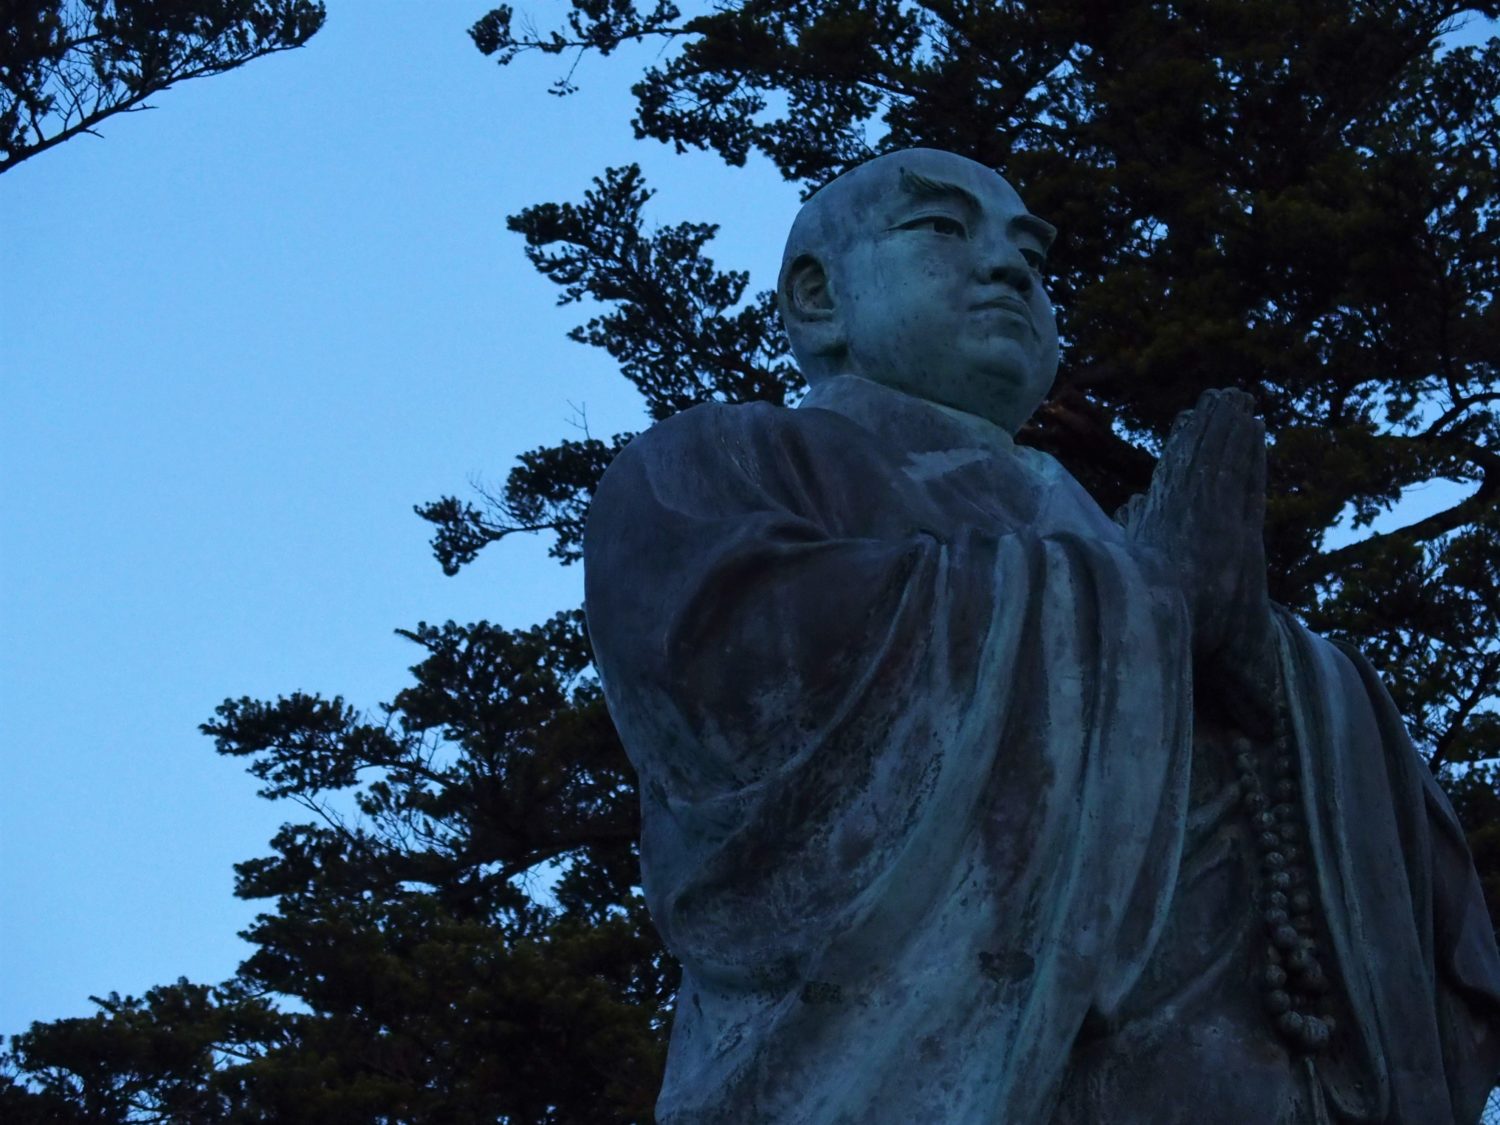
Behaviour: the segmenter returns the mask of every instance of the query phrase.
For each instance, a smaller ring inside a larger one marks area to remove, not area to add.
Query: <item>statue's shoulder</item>
[[[831,411],[806,407],[790,408],[765,403],[713,404],[698,405],[662,421],[630,442],[607,469],[590,503],[589,536],[611,536],[623,524],[637,529],[689,513],[706,518],[773,510],[795,513],[831,525],[850,519],[890,491],[870,487],[871,482],[899,480],[899,469],[872,436],[849,419]]]
[[[715,465],[723,469],[732,464],[753,472],[767,463],[786,464],[786,458],[814,456],[823,460],[841,460],[867,453],[874,440],[863,428],[837,412],[815,408],[793,408],[765,402],[699,404],[654,424],[625,447],[611,468],[660,463]]]

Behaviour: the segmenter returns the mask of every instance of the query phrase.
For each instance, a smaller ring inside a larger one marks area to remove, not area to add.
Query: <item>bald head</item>
[[[1013,430],[1029,415],[1051,384],[1056,364],[1056,325],[1037,270],[1054,234],[1050,226],[1028,213],[1018,195],[998,173],[964,157],[932,149],[912,149],[880,156],[831,181],[803,206],[788,237],[778,287],[778,302],[800,367],[811,382],[839,374],[855,374],[940,403],[987,416]]]
[[[782,276],[786,273],[788,266],[799,258],[811,255],[830,267],[840,262],[852,241],[863,233],[870,213],[899,182],[902,170],[911,167],[907,152],[882,156],[858,166],[826,184],[805,203],[798,213],[789,232],[782,260]],[[933,150],[912,150],[923,153]]]

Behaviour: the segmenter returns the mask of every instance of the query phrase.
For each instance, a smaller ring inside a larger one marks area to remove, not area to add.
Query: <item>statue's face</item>
[[[856,224],[845,231],[839,260],[829,266],[832,297],[845,344],[847,370],[902,391],[984,417],[1014,433],[1044,398],[1056,374],[1058,343],[1054,313],[1039,270],[1055,231],[1028,212],[1017,192],[997,173],[964,157],[934,150],[912,150],[886,156],[855,172],[865,180],[848,193],[852,205],[839,220]]]

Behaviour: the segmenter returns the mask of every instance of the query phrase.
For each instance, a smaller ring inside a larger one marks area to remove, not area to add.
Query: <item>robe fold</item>
[[[1182,932],[1185,903],[1224,917],[1225,949],[1254,944],[1253,903],[1183,886],[1235,824],[1219,796],[1202,794],[1188,615],[1166,563],[1132,544],[1055,461],[982,422],[849,376],[818,385],[799,408],[703,405],[662,422],[619,454],[595,496],[585,542],[587,619],[608,706],[641,781],[643,889],[654,920],[683,971],[658,1119],[662,1123],[1039,1123],[1089,1120],[1093,1098],[1111,1098],[1110,1122],[1167,1122],[1153,1093],[1128,1078],[1162,1039],[1124,1049],[1204,978],[1207,997],[1240,988],[1254,1005],[1253,963]],[[1494,1075],[1493,1051],[1473,1062],[1497,994],[1500,966],[1461,835],[1367,666],[1283,621],[1282,658],[1305,775],[1312,849],[1340,970],[1350,980],[1359,1050],[1323,1093],[1358,1120],[1444,1123]],[[1315,1111],[1297,1067],[1278,1055],[1288,1122]],[[1391,1050],[1418,1015],[1418,1050]]]

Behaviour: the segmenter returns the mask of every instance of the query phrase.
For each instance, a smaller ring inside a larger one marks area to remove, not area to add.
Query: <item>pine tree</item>
[[[1032,208],[1062,228],[1051,279],[1066,351],[1060,382],[1022,439],[1058,455],[1108,509],[1144,487],[1170,421],[1208,386],[1237,386],[1257,397],[1271,440],[1270,552],[1274,595],[1320,632],[1352,642],[1375,659],[1467,823],[1486,886],[1500,891],[1500,790],[1485,763],[1500,750],[1500,487],[1497,275],[1500,271],[1500,39],[1478,49],[1434,50],[1460,7],[1416,0],[972,2],[749,0],[687,20],[670,2],[576,0],[559,31],[523,37],[508,7],[475,24],[474,42],[503,64],[530,50],[565,56],[655,37],[670,49],[636,84],[638,133],[738,165],[758,152],[808,192],[874,152],[923,143],[1004,168]],[[96,1017],[37,1025],[11,1042],[0,1110],[11,1121],[647,1121],[659,1078],[675,979],[638,896],[635,786],[591,674],[582,617],[573,611],[530,630],[421,625],[406,634],[423,653],[411,686],[372,716],[320,695],[227,702],[205,727],[219,752],[243,758],[271,798],[303,805],[309,820],[282,830],[269,856],[239,864],[238,894],[268,904],[249,934],[257,949],[232,981],[213,989],[181,982],[136,998],[107,997]],[[649,189],[636,167],[607,169],[576,203],[540,203],[511,218],[532,262],[568,302],[598,303],[573,338],[606,349],[657,420],[701,400],[793,402],[801,389],[766,293],[708,258],[713,216],[653,228]],[[424,504],[439,561],[451,573],[511,533],[545,531],[561,564],[575,564],[592,487],[628,435],[567,441],[521,455],[499,496]],[[1378,535],[1368,528],[1407,491],[1438,479],[1458,484],[1445,510]],[[1348,546],[1328,543],[1342,515],[1358,535]]]
[[[224,73],[257,58],[304,45],[325,22],[324,4],[305,0],[9,0],[0,29],[0,173],[79,134],[94,134],[101,123],[116,114],[150,108],[146,100],[181,81]]]

